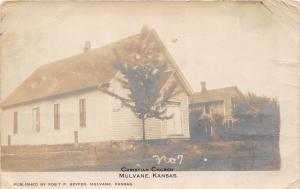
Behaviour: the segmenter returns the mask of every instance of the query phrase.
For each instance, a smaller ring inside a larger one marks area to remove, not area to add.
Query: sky
[[[282,85],[296,85],[299,57],[299,33],[278,21],[268,9],[260,3],[240,3],[228,2],[218,3],[212,2],[150,3],[107,3],[103,2],[77,3],[64,2],[40,3],[15,3],[11,2],[2,7],[3,11],[1,29],[2,33],[1,46],[1,84],[2,100],[6,97],[39,66],[57,60],[78,54],[82,52],[85,41],[90,41],[93,48],[97,48],[129,36],[139,33],[144,25],[156,30],[165,45],[175,60],[194,91],[200,91],[200,81],[206,81],[208,89],[232,86],[236,86],[243,92],[251,91],[261,95],[266,95],[276,97],[282,95]]]

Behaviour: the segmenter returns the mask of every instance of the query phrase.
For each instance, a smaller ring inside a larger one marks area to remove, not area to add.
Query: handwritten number
[[[178,161],[179,166],[181,164],[182,164],[183,159],[183,155],[179,154],[176,158],[171,157],[167,158],[165,155],[161,156],[157,155],[153,155],[152,158],[154,158],[157,162],[158,166],[159,165],[163,162],[167,164],[173,164],[177,163],[177,159]]]

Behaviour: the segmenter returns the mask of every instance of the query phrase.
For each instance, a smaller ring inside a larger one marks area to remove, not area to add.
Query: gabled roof
[[[200,103],[211,102],[220,101],[228,99],[232,97],[242,97],[243,95],[238,89],[236,86],[231,86],[233,87],[228,87],[216,89],[208,90],[201,92],[197,92],[192,95],[191,94],[190,103]]]
[[[2,104],[2,108],[6,108],[36,101],[48,99],[51,97],[57,97],[64,94],[72,92],[81,91],[87,89],[95,89],[99,84],[111,81],[115,76],[117,72],[113,65],[117,59],[116,55],[113,51],[118,50],[118,59],[128,57],[131,51],[135,50],[127,45],[133,40],[137,40],[141,34],[137,34],[100,48],[90,50],[87,52],[44,65],[35,70],[28,78],[7,97]],[[170,65],[167,65],[176,72],[180,79],[180,82],[189,94],[191,94],[191,89],[173,60],[170,56],[154,30],[149,30],[153,35],[162,47],[162,54]]]
[[[157,81],[157,84],[156,84],[158,88],[158,89],[162,89],[165,85],[170,77],[176,72],[171,70],[170,71],[166,71],[165,73],[159,81]]]

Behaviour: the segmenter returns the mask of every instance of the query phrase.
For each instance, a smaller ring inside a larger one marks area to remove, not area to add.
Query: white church
[[[117,80],[118,74],[116,70],[113,66],[114,60],[113,48],[124,53],[127,44],[132,40],[139,38],[141,34],[137,34],[100,48],[91,49],[89,43],[87,43],[85,50],[80,54],[51,63],[42,66],[38,68],[5,99],[1,105],[2,110],[1,125],[1,143],[3,146],[18,145],[41,145],[83,143],[90,142],[129,140],[138,140],[142,139],[142,123],[131,110],[121,105],[120,101],[98,90],[96,87],[104,83],[109,83],[112,90],[116,93],[126,95],[126,91]],[[190,137],[189,129],[188,96],[192,94],[192,90],[176,64],[154,30],[149,30],[147,35],[152,35],[155,40],[161,47],[161,55],[164,58],[169,70],[166,78],[161,84],[161,92],[175,80],[182,91],[172,99],[172,104],[168,106],[167,114],[174,116],[170,119],[164,120],[150,119],[146,121],[146,139],[186,138]],[[121,55],[126,57],[126,52]]]

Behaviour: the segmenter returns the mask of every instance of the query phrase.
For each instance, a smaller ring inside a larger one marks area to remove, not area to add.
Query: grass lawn
[[[122,167],[137,169],[151,169],[152,167],[161,168],[168,168],[177,171],[237,170],[235,171],[250,170],[279,170],[280,166],[280,159],[277,139],[273,137],[261,137],[244,140],[218,140],[214,141],[172,140],[149,141],[145,148],[140,141],[114,142],[105,143],[62,145],[32,147],[34,146],[12,147],[9,149],[2,148],[2,158],[1,162],[3,171],[7,170],[12,171],[120,171]]]

